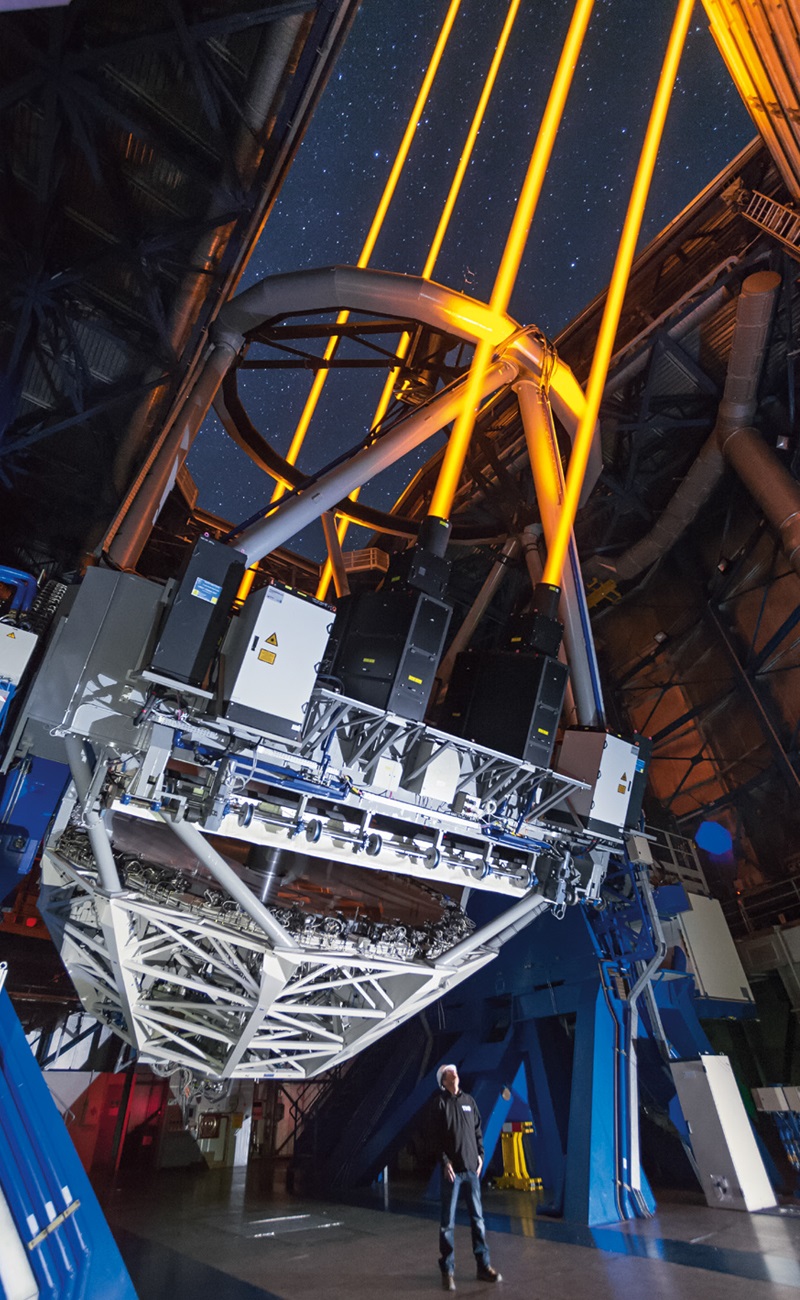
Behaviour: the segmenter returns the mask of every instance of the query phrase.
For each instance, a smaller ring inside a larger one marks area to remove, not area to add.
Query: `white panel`
[[[325,648],[334,616],[326,607],[272,585],[253,593],[237,621],[233,623],[225,649],[225,697],[227,701],[290,721],[299,733]]]
[[[38,640],[37,636],[33,632],[4,623],[0,627],[0,679],[7,679],[15,686],[19,684]]]
[[[569,730],[565,733],[556,770],[566,775],[589,783],[593,789],[573,792],[569,800],[570,805],[579,816],[585,818],[590,829],[597,822],[597,829],[624,827],[639,753],[638,746],[617,736],[602,732]]]
[[[680,914],[678,918],[684,947],[700,993],[707,997],[740,1002],[753,1001],[752,993],[744,970],[718,901],[704,896],[689,893],[691,910]]]
[[[700,1172],[703,1190],[709,1206],[753,1211],[775,1206],[776,1200],[755,1140],[729,1060],[725,1055],[704,1055],[696,1060],[672,1063],[671,1069],[683,1113],[690,1130],[692,1150]]]

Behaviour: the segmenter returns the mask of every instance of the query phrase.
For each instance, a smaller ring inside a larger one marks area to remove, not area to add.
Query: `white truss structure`
[[[406,960],[360,949],[358,941],[337,937],[330,947],[313,947],[300,936],[291,945],[277,946],[240,910],[161,902],[132,889],[111,897],[102,890],[96,872],[49,849],[44,853],[41,908],[85,1009],[136,1048],[142,1061],[159,1066],[184,1066],[197,1075],[215,1078],[307,1078],[342,1063],[485,965],[496,953],[493,947],[474,948],[456,963],[412,957]]]

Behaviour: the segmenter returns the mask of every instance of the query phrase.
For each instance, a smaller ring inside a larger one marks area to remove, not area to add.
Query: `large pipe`
[[[382,437],[312,483],[306,490],[283,502],[267,517],[253,524],[235,538],[236,548],[246,554],[248,566],[261,559],[340,502],[352,492],[421,444],[455,418],[462,398],[464,381],[451,388]],[[487,373],[483,397],[515,380],[518,368],[509,360],[504,359],[494,363]]]
[[[487,304],[423,277],[349,266],[334,266],[269,277],[239,294],[222,308],[212,329],[212,336],[239,351],[247,335],[267,321],[294,314],[305,315],[346,309],[402,320],[412,320],[473,344],[485,338],[522,368],[540,375],[544,363],[551,364],[550,397],[554,411],[571,440],[574,436],[586,402],[583,391],[569,368],[548,347],[536,327],[523,329],[509,316],[492,310]],[[598,427],[595,431],[589,461],[583,505],[603,468]]]
[[[757,430],[749,427],[742,427],[723,433],[720,438],[723,453],[770,523],[778,532],[783,550],[792,568],[800,577],[800,486],[765,443]]]
[[[797,567],[795,534],[800,498],[799,488],[772,452],[749,426],[757,407],[757,390],[780,280],[776,272],[759,271],[744,279],[738,300],[736,318],[726,379],[715,427],[670,502],[649,533],[614,560],[596,559],[587,566],[587,570],[628,582],[653,565],[667,553],[697,515],[723,476],[725,457],[730,461],[769,519],[779,531],[793,567]]]
[[[545,539],[549,548],[556,531],[563,494],[563,480],[558,450],[545,394],[540,384],[524,378],[515,386],[518,398]],[[564,629],[564,640],[576,714],[580,726],[602,726],[603,707],[587,609],[585,616],[581,616],[580,572],[576,575],[569,561],[563,569],[559,613]]]
[[[261,928],[276,946],[291,948],[296,947],[292,937],[257,898],[196,827],[184,819],[176,820],[162,813],[161,819],[207,869],[217,882]]]
[[[92,850],[97,866],[103,889],[110,894],[120,894],[122,889],[107,829],[102,817],[93,807],[92,785],[95,775],[90,766],[84,743],[76,735],[68,734],[64,737],[65,751]]]

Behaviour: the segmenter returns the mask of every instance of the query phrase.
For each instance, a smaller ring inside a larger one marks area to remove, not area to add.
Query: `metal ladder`
[[[790,252],[800,260],[800,213],[754,190],[742,214],[754,224],[778,240]]]

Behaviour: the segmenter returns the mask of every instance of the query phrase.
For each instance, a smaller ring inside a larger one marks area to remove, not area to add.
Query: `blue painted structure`
[[[425,1049],[424,1068],[410,1059],[407,1039],[392,1054],[393,1038],[381,1046],[381,1082],[369,1059],[352,1063],[350,1088],[364,1067],[377,1094],[397,1083],[396,1100],[373,1119],[356,1151],[348,1155],[347,1184],[371,1180],[420,1123],[420,1112],[435,1089],[435,1068],[442,1060],[455,1061],[467,1089],[475,1096],[483,1116],[487,1172],[502,1126],[514,1107],[527,1106],[533,1122],[531,1173],[542,1179],[551,1199],[536,1212],[595,1227],[653,1214],[656,1202],[639,1161],[639,1068],[649,1104],[671,1120],[691,1164],[689,1137],[669,1068],[669,1059],[692,1058],[712,1050],[699,1016],[756,1014],[752,1003],[721,1007],[698,997],[694,979],[685,969],[657,970],[652,977],[652,1012],[642,994],[634,1007],[629,999],[642,972],[662,959],[658,920],[673,917],[691,906],[682,886],[665,886],[653,892],[654,909],[648,909],[635,866],[620,860],[609,872],[603,907],[574,907],[560,920],[547,913],[507,944],[494,962],[441,1001],[438,1033],[418,1040]],[[347,1117],[358,1125],[368,1118],[354,1106]],[[496,902],[474,899],[482,911],[479,923]],[[438,1176],[435,1172],[428,1194],[436,1195]]]
[[[14,766],[0,781],[0,903],[5,899],[32,867],[51,818],[58,807],[70,778],[68,766],[53,761],[39,758],[25,758]]]
[[[36,1279],[41,1300],[136,1300],[136,1294],[97,1199],[26,1040],[7,993],[0,988],[0,1171],[3,1191],[19,1237]],[[0,1241],[0,1250],[11,1252],[10,1243]],[[5,976],[5,966],[0,964],[0,978]]]

